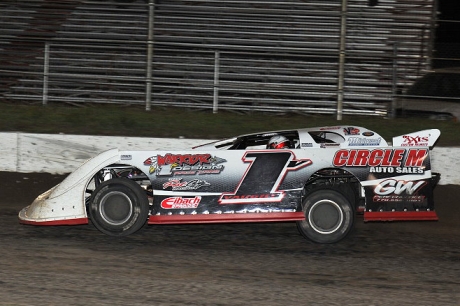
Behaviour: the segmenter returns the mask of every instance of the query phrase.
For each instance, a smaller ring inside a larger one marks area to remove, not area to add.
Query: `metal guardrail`
[[[411,83],[431,67],[431,56],[435,9],[433,0],[421,0],[414,4],[392,0],[381,0],[377,6],[370,7],[363,0],[331,1],[285,1],[281,2],[196,0],[144,1],[89,1],[33,0],[26,3],[7,1],[0,3],[0,95],[4,100],[37,103],[119,103],[145,105],[147,111],[153,106],[172,106],[221,110],[320,113],[338,114],[338,101],[343,114],[384,115],[390,107],[398,89]]]

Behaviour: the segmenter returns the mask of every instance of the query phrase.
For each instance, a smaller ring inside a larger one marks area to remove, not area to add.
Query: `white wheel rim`
[[[310,209],[308,213],[308,221],[312,228],[317,232],[324,235],[333,233],[339,229],[343,223],[344,218],[344,214],[342,210],[339,205],[335,202],[330,200],[322,200],[313,204]],[[315,219],[315,213],[319,209],[324,207],[327,208],[332,207],[337,214],[337,221],[335,225],[330,229],[326,229],[318,225],[320,224]]]
[[[119,225],[123,224],[129,220],[132,215],[133,211],[133,204],[131,200],[125,193],[117,191],[112,191],[103,196],[99,204],[99,208],[100,214],[103,220],[107,223],[111,225]],[[119,218],[115,218],[111,215],[114,215],[113,210],[113,205],[124,206],[123,209],[127,209],[127,213],[123,219],[123,217]],[[116,197],[117,203],[110,203],[114,197]],[[108,209],[111,205],[112,212]]]

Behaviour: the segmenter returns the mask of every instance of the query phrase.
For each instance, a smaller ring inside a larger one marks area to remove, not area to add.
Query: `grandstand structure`
[[[284,1],[236,0],[35,0],[24,1],[4,0],[0,4],[0,99],[14,103],[111,103],[159,106],[168,106],[219,110],[318,113],[337,113],[338,97],[343,96],[343,114],[385,115],[399,89],[410,84],[431,67],[436,11],[435,0],[379,0],[375,6],[365,0],[347,0],[345,9],[342,0],[288,0]],[[340,67],[342,54],[344,70]]]

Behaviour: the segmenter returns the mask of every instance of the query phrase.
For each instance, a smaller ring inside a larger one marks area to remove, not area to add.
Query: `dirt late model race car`
[[[74,225],[91,223],[103,233],[114,236],[122,236],[134,233],[146,224],[179,224],[202,223],[296,221],[298,229],[303,236],[317,243],[334,243],[345,237],[352,227],[357,213],[364,213],[364,221],[437,220],[433,200],[433,190],[441,176],[431,171],[430,152],[441,133],[438,129],[425,130],[394,137],[390,146],[379,134],[362,127],[332,126],[249,134],[201,145],[188,150],[174,151],[123,151],[111,149],[88,160],[59,184],[37,197],[33,203],[19,212],[20,223],[35,225]]]

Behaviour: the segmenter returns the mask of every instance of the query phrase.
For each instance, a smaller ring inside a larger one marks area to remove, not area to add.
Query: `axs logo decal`
[[[404,143],[401,144],[401,146],[428,146],[429,137],[425,136],[426,137],[416,136],[410,136],[406,135],[402,137],[404,138]]]

